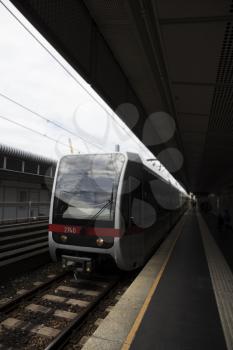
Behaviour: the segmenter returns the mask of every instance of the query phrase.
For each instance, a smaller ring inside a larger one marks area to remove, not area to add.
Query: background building
[[[56,164],[54,160],[49,159],[28,153],[2,145],[0,145],[0,224],[5,224],[19,222],[39,220],[47,219],[49,212],[50,196]]]

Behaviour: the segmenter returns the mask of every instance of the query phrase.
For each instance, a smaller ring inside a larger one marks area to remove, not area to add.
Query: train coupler
[[[93,272],[94,270],[94,261],[92,258],[86,257],[80,257],[72,256],[62,255],[62,264],[63,268],[69,268],[73,269],[75,279],[76,277],[77,279],[78,274],[89,274]]]

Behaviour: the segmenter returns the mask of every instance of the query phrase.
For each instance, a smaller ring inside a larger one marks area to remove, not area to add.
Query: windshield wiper
[[[106,208],[107,206],[111,205],[110,210],[110,215],[111,215],[113,200],[113,194],[114,184],[112,184],[111,198],[110,196],[110,198],[104,206],[92,217],[91,217],[89,221],[95,220]]]
[[[85,234],[85,230],[89,223],[90,225],[94,219],[95,220],[103,211],[104,211],[107,206],[113,203],[113,194],[111,197],[103,207],[94,215],[83,225],[80,231],[80,235]]]
[[[94,215],[92,215],[94,216],[90,218],[90,221],[94,220],[105,210],[107,206],[113,203],[113,196],[111,196],[111,197],[103,207]],[[111,210],[110,211],[111,213]]]

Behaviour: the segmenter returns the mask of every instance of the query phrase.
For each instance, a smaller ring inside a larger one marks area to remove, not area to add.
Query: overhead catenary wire
[[[49,139],[54,142],[62,145],[68,148],[69,148],[69,145],[57,140],[57,139],[54,138],[36,130],[18,122],[14,121],[7,117],[0,115],[0,119],[7,121],[13,124],[23,128],[34,133],[44,137],[48,139]]]
[[[37,112],[36,112],[30,108],[20,103],[6,95],[0,92],[0,96],[1,96],[6,99],[38,117],[45,121],[55,125],[57,127],[69,133],[74,135],[75,137],[79,137],[79,136],[70,130],[53,121],[48,118],[43,116]],[[2,116],[0,116],[0,118],[25,129],[29,131],[33,132],[39,135],[47,138],[54,142],[58,143],[64,146],[69,149],[70,149],[70,145],[66,144],[55,139],[34,129],[33,129],[22,124],[14,121],[6,117]],[[89,143],[93,146],[98,148],[105,149],[101,146],[86,140],[82,137],[80,137],[85,143]],[[165,170],[164,166],[161,170],[162,172]],[[160,164],[160,169],[161,167],[161,162]],[[75,147],[73,148],[77,150]],[[150,160],[152,159],[147,159]]]
[[[88,143],[97,148],[104,150],[104,149],[102,146],[87,140],[83,137],[79,135],[78,135],[74,132],[54,121],[44,116],[28,107],[10,97],[5,94],[1,92],[0,91],[0,96],[11,102],[15,104],[21,108],[33,114],[43,120],[49,123],[54,125],[59,128],[68,133],[71,134],[77,138],[80,138],[84,143]]]
[[[107,115],[108,115],[130,136],[130,139],[133,135],[136,137],[133,133],[131,135],[128,130],[122,126],[104,106],[100,102],[96,97],[91,94],[88,90],[75,76],[66,66],[66,65],[61,62],[49,49],[45,44],[41,42],[41,41],[28,27],[4,2],[3,0],[0,0],[0,2],[4,7],[16,20],[29,34],[29,35],[33,37],[39,45],[43,47],[43,48],[56,62],[59,66],[63,68],[66,73],[80,86],[84,89],[87,94],[105,111]],[[137,143],[140,148],[143,149],[143,152],[148,151],[147,147],[137,140]]]

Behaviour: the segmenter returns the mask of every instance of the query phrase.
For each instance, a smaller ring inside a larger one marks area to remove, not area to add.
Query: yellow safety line
[[[122,350],[129,350],[130,347],[138,330],[143,318],[146,311],[150,303],[152,297],[157,287],[171,255],[177,241],[181,234],[184,225],[184,221],[181,226],[180,232],[177,236],[170,249],[166,259],[163,264],[156,278],[151,287],[142,307],[141,308],[135,321],[121,349]]]

